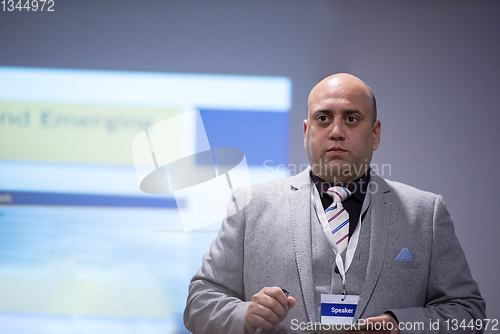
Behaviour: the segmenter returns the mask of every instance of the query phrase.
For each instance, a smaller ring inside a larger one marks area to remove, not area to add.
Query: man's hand
[[[268,330],[274,329],[279,323],[285,319],[290,308],[294,307],[296,303],[295,299],[291,296],[287,297],[280,287],[266,287],[253,296],[246,313],[245,320],[246,329],[253,334],[257,328],[262,328]]]
[[[363,333],[370,334],[400,334],[399,327],[397,321],[393,317],[388,314],[382,314],[382,315],[365,319],[364,323],[368,324],[368,330],[352,331],[345,331],[344,334],[365,334]]]

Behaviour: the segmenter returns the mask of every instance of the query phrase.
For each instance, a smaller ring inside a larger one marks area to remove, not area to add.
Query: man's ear
[[[377,150],[379,146],[380,142],[381,130],[381,123],[378,119],[373,125],[373,151]]]
[[[304,134],[304,145],[306,145],[306,134],[307,128],[308,122],[307,124],[307,120],[306,118],[303,122]]]

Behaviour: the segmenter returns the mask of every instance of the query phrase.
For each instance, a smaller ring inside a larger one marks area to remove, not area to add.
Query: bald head
[[[360,79],[348,73],[339,73],[327,77],[320,81],[310,92],[308,100],[308,111],[310,108],[311,104],[318,100],[323,98],[327,95],[334,91],[349,91],[357,95],[358,98],[363,99],[367,98],[371,100],[372,108],[372,119],[374,123],[377,119],[377,110],[375,97],[370,87]]]
[[[381,123],[377,120],[375,100],[371,89],[362,81],[358,78],[349,74],[342,73],[327,77],[317,84],[311,91],[308,101],[308,118],[304,122],[304,143],[312,171],[321,178],[333,184],[342,184],[353,181],[368,171],[373,153],[378,147],[380,141]]]

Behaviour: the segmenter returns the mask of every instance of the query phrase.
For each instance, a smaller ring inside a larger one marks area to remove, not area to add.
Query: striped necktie
[[[331,235],[326,237],[331,241],[335,242],[339,255],[347,248],[349,232],[349,213],[342,207],[342,202],[350,196],[351,196],[351,192],[347,188],[336,186],[330,188],[324,192],[333,198],[333,202],[325,211],[328,222],[329,231],[325,231],[325,233],[331,233]],[[333,235],[333,241],[331,238]]]

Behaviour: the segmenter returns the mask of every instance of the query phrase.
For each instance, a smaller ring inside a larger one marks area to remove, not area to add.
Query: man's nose
[[[333,140],[339,141],[345,139],[344,126],[344,124],[340,121],[342,120],[336,120],[330,125],[330,129],[329,138]]]

